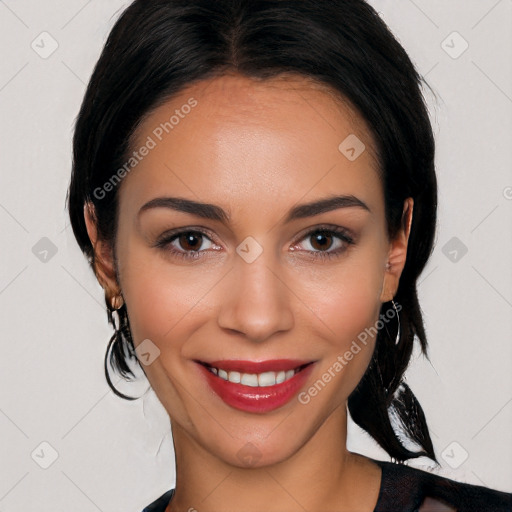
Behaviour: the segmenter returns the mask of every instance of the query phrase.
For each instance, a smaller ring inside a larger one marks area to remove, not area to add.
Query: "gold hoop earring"
[[[115,337],[121,339],[121,335],[120,331],[121,327],[121,319],[119,314],[119,310],[123,307],[124,303],[124,299],[121,294],[113,296],[110,300],[111,309],[110,314],[115,332]]]

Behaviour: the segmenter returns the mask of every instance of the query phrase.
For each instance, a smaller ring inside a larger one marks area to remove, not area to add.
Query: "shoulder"
[[[512,512],[512,494],[476,485],[460,482],[423,470],[405,465],[375,460],[382,467],[382,477],[380,493],[375,512],[401,511],[408,512],[415,512],[419,510],[430,510],[466,512],[484,511],[489,512]]]
[[[171,489],[162,495],[142,510],[142,512],[164,512],[172,497],[175,489]]]

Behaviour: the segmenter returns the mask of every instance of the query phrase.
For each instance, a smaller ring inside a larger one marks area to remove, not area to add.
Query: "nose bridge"
[[[221,327],[238,331],[253,341],[263,341],[277,332],[290,329],[293,324],[293,317],[290,300],[290,293],[280,276],[279,262],[271,250],[258,249],[252,241],[248,240],[238,246],[233,268],[228,286],[224,291],[224,296],[219,313],[218,322]]]

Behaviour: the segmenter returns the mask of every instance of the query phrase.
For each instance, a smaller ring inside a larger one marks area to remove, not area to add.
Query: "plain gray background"
[[[0,265],[1,356],[0,361],[0,512],[28,511],[137,511],[174,485],[174,462],[167,414],[151,390],[135,403],[121,400],[110,391],[103,376],[103,356],[112,331],[107,322],[102,291],[74,239],[65,208],[65,196],[70,176],[72,131],[87,82],[111,27],[128,2],[119,0],[18,1],[0,0],[0,110],[1,114],[0,153],[0,219],[2,242]],[[418,285],[425,318],[432,364],[420,357],[414,358],[406,378],[425,410],[442,470],[435,471],[457,480],[512,491],[512,342],[512,267],[511,263],[512,139],[512,0],[375,0],[370,3],[376,7],[437,94],[437,101],[426,91],[437,141],[437,164],[440,196],[437,247]],[[375,457],[389,459],[366,434],[350,423],[348,448]],[[134,384],[117,384],[127,394],[142,395],[148,384],[143,380]],[[426,468],[429,460],[416,460],[409,465]]]

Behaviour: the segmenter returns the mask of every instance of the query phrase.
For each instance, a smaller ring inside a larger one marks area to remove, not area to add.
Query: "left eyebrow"
[[[371,212],[370,208],[363,201],[352,195],[344,195],[340,196],[334,196],[304,204],[292,208],[286,217],[285,222],[290,222],[291,220],[304,218],[331,211],[336,209],[354,207],[361,208],[369,212]]]

